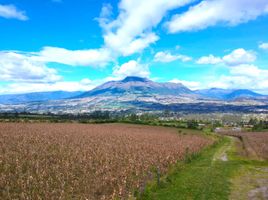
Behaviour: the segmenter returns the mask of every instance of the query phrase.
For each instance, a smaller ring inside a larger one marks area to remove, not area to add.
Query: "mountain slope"
[[[70,98],[78,95],[82,93],[83,92],[74,92],[58,91],[55,91],[51,92],[40,92],[21,94],[2,95],[0,95],[0,103],[3,104],[15,104],[31,102],[40,101],[44,102],[42,101],[58,100]]]
[[[189,89],[183,85],[182,84],[170,83],[157,83],[145,78],[131,76],[119,81],[111,81],[103,84],[90,91],[84,93],[78,96],[77,98],[82,98],[96,96],[108,96],[113,95],[117,96],[129,94],[151,95],[195,95],[194,92]]]
[[[265,96],[254,92],[250,90],[244,89],[236,89],[238,90],[232,89],[228,89],[214,88],[210,88],[212,89],[197,90],[195,93],[204,97],[205,97],[213,99],[229,101],[231,100],[242,99],[246,98],[247,99],[254,99],[263,97]]]
[[[211,89],[196,90],[195,93],[204,97],[215,99],[221,99],[221,100],[225,99],[225,96],[231,93],[234,90],[229,90],[218,88],[209,88]]]
[[[249,90],[229,90],[217,88],[214,88],[203,90],[192,91],[180,83],[163,83],[155,82],[145,78],[131,76],[119,81],[111,81],[103,84],[90,91],[84,92],[67,92],[63,91],[47,92],[40,92],[23,94],[5,95],[0,95],[0,104],[21,104],[34,102],[38,102],[39,107],[43,105],[47,102],[51,105],[62,104],[66,103],[67,104],[73,100],[77,101],[86,102],[87,100],[82,98],[91,99],[91,106],[99,105],[100,109],[104,105],[111,108],[116,105],[120,106],[123,101],[124,105],[128,104],[134,107],[141,103],[158,103],[164,105],[179,103],[213,102],[215,101],[241,102],[249,102],[253,100],[256,102],[267,103],[268,97]],[[88,109],[89,104],[85,104],[85,110]],[[52,101],[54,100],[58,100],[62,102]],[[69,104],[73,106],[75,104]]]
[[[236,90],[227,95],[226,98],[230,100],[238,99],[243,98],[251,98],[255,99],[256,98],[263,97],[265,96],[254,92],[250,90],[242,89],[238,90]]]

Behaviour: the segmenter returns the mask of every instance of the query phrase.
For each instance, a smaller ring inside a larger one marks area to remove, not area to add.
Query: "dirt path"
[[[268,198],[268,168],[266,167],[248,167],[244,166],[232,180],[231,178],[232,187],[231,194],[229,199],[232,200],[247,200],[245,199],[254,200],[267,200]]]
[[[240,167],[239,171],[236,172],[234,176],[231,180],[231,192],[229,198],[231,200],[268,200],[268,167],[267,163],[263,163],[260,161],[252,160],[252,156],[248,158],[244,157]],[[228,151],[235,149],[235,151],[241,155],[249,155],[246,149],[240,147],[244,147],[243,140],[239,140],[239,139],[235,137],[231,137],[232,141],[228,146],[223,147],[219,153],[215,155],[215,159],[225,161],[236,162],[235,158],[228,158]]]
[[[219,160],[222,161],[226,161],[224,162],[228,161],[228,157],[227,154],[230,149],[231,149],[235,142],[235,138],[234,137],[230,137],[228,136],[231,140],[231,142],[229,143],[227,143],[220,148],[214,155],[212,162],[219,161]]]
[[[231,190],[229,198],[231,200],[268,200],[268,164],[263,164],[259,161],[253,160],[257,157],[252,155],[257,154],[250,148],[250,155],[247,149],[244,147],[249,145],[244,143],[244,141],[236,137],[228,136],[231,141],[222,146],[213,156],[212,164],[216,162],[216,161],[229,162],[237,163],[241,166],[230,181],[231,183]],[[228,156],[232,150],[233,151],[240,156],[242,160],[236,160],[239,158],[233,156],[229,157]]]

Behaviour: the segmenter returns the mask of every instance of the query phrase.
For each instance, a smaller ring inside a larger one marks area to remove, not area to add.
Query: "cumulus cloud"
[[[198,59],[196,63],[199,64],[214,64],[212,65],[222,63],[222,59],[219,57],[215,57],[215,56],[211,54],[208,56],[204,56]]]
[[[115,52],[122,54],[123,56],[127,56],[131,55],[135,53],[141,52],[142,50],[146,48],[152,43],[156,42],[159,38],[158,36],[153,33],[141,34],[138,38],[129,40],[125,38],[123,38],[113,33],[108,33],[108,34],[104,36],[105,42],[108,48]]]
[[[251,63],[255,61],[256,60],[256,56],[255,52],[248,50],[242,49],[244,48],[240,48],[232,51],[231,53],[224,56],[222,58],[218,57],[215,56],[211,54],[208,56],[204,56],[200,58],[195,62],[198,64],[218,64],[222,63],[229,66],[234,66],[238,65]]]
[[[185,5],[195,0],[168,0],[170,1],[162,0],[146,0],[148,1],[140,0],[133,1],[129,0],[122,0],[119,4],[119,14],[115,20],[112,20],[104,16],[111,10],[108,5],[104,5],[103,11],[99,20],[100,24],[104,31],[104,38],[105,44],[108,48],[118,52],[126,56],[141,51],[147,47],[151,44],[157,41],[159,38],[152,30],[160,23],[162,19],[168,11]]]
[[[252,51],[247,51],[244,49],[242,47],[231,52],[230,54],[223,57],[223,61],[228,65],[237,65],[249,63],[254,62],[256,60],[256,56],[254,52]]]
[[[24,55],[14,52],[0,52],[0,79],[3,81],[8,81],[29,82],[53,82],[58,81],[62,78],[57,74],[57,72],[55,69],[49,68],[42,62],[32,60],[31,58],[26,55]]]
[[[28,18],[26,14],[25,15],[25,11],[22,11],[18,9],[13,5],[6,5],[0,4],[0,17],[3,17],[9,19],[13,19],[11,18],[20,20],[24,21],[29,19]]]
[[[173,79],[168,82],[176,83],[180,83],[193,90],[200,89],[201,85],[201,83],[196,81],[188,81],[176,79]]]
[[[235,75],[250,77],[257,78],[255,77],[260,77],[267,78],[268,80],[268,70],[263,70],[254,65],[247,64],[243,64],[234,67],[230,69],[230,74]]]
[[[172,33],[188,31],[193,31],[205,29],[205,28],[217,25],[233,26],[250,21],[255,19],[259,16],[268,14],[268,0],[205,0],[189,8],[189,10],[181,14],[177,14],[172,17],[171,21],[166,24],[169,31]]]
[[[216,77],[216,80],[213,79],[206,83],[206,87],[210,88],[213,87],[231,89],[251,89],[257,91],[264,92],[268,92],[268,69],[262,69],[252,63],[256,60],[256,54],[252,51],[248,51],[244,49],[240,48],[233,51],[229,54],[222,57],[222,58],[211,55],[206,57],[202,57],[196,62],[199,64],[217,64],[221,63],[229,69],[229,74],[222,75]]]
[[[232,88],[238,88],[251,89],[257,91],[264,92],[268,93],[268,70],[264,69],[262,69],[254,65],[248,64],[242,64],[244,65],[240,65],[230,68],[230,74],[228,75],[223,75],[217,78],[217,80],[212,82],[208,84],[208,87]]]
[[[132,60],[119,66],[114,67],[113,75],[118,79],[124,78],[127,76],[134,76],[145,77],[149,77],[150,73],[148,65],[144,64],[140,64],[138,61]]]
[[[100,49],[78,50],[70,50],[62,48],[56,47],[44,47],[40,52],[36,53],[34,54],[36,54],[32,59],[45,62],[54,62],[75,66],[103,66],[108,63],[107,62],[111,60],[111,56],[109,51],[106,49]]]
[[[260,45],[259,43],[259,48],[264,50],[268,50],[268,43],[261,43]]]
[[[168,52],[164,52],[160,51],[162,52],[157,52],[154,57],[154,61],[157,62],[161,62],[165,63],[172,62],[177,60],[181,60],[183,62],[191,61],[192,59],[191,57],[184,55],[179,54],[175,55],[172,54]]]

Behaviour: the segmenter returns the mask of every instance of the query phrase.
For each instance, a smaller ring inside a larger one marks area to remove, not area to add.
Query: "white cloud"
[[[88,91],[92,89],[96,86],[95,82],[88,80],[82,79],[84,80],[78,81],[61,81],[53,83],[24,83],[26,82],[20,83],[12,83],[4,86],[0,86],[0,93],[3,94],[15,94],[32,92],[49,91]]]
[[[230,54],[223,57],[223,61],[228,65],[237,65],[249,63],[254,62],[256,60],[256,56],[254,52],[250,51],[246,51],[245,49],[241,48],[239,48],[230,53]]]
[[[201,84],[200,82],[192,81],[188,81],[176,79],[173,79],[168,82],[176,83],[180,83],[189,88],[192,90],[200,89],[201,85]]]
[[[13,52],[0,52],[0,79],[3,81],[34,82],[53,82],[58,81],[62,78],[57,74],[57,72],[55,69],[49,68],[42,62],[32,60],[32,59],[25,55],[20,54]]]
[[[268,50],[268,43],[262,43],[260,44],[259,45],[260,50],[261,49]]]
[[[8,19],[15,18],[13,19],[24,20],[22,21],[28,20],[28,18],[25,13],[25,11],[21,11],[17,9],[14,5],[4,5],[0,4],[0,17],[3,17]]]
[[[199,64],[216,64],[221,63],[228,67],[230,73],[212,78],[208,78],[207,83],[204,84],[206,88],[217,87],[217,88],[234,89],[250,89],[256,91],[268,93],[268,69],[262,69],[252,63],[256,60],[255,52],[249,51],[241,48],[233,51],[229,54],[224,56],[222,58],[211,55],[207,57],[202,57],[196,62]],[[217,58],[215,62],[214,61],[215,58]]]
[[[167,12],[168,11],[185,5],[195,0],[168,0],[170,1],[162,0],[134,0],[122,0],[119,4],[119,15],[114,21],[102,16],[98,19],[104,31],[104,37],[105,45],[110,49],[126,56],[141,51],[147,47],[151,44],[157,41],[160,38],[151,30],[158,25]],[[102,14],[111,9],[105,5]]]
[[[33,59],[44,62],[54,62],[75,66],[103,66],[108,63],[107,62],[111,60],[111,56],[109,51],[106,49],[101,49],[79,50],[68,50],[63,48],[55,47],[45,47],[39,52],[34,54],[37,54],[31,59]]]
[[[208,87],[232,88],[241,89],[241,88],[246,89],[251,89],[257,91],[263,91],[268,92],[268,70],[264,69],[261,69],[255,65],[243,64],[244,65],[240,65],[230,68],[230,75],[223,75],[217,78],[218,79],[208,84]]]
[[[80,83],[84,85],[88,85],[92,83],[92,80],[88,79],[89,78],[85,78],[81,80]]]
[[[187,11],[181,14],[174,15],[171,20],[167,25],[168,30],[172,33],[187,31],[192,31],[201,30],[211,26],[220,25],[233,26],[250,21],[255,19],[259,16],[264,15],[268,13],[268,0],[205,0],[193,6]]]
[[[244,64],[240,65],[230,68],[230,73],[233,75],[245,76],[250,77],[264,77],[268,78],[268,70],[262,70],[257,67],[258,66],[247,64]]]
[[[153,33],[141,34],[140,37],[132,40],[128,40],[124,38],[118,37],[119,36],[113,33],[108,33],[108,34],[104,36],[105,41],[108,46],[108,48],[112,50],[113,51],[118,52],[124,56],[128,56],[138,52],[140,52],[147,47],[152,43],[156,42],[159,38],[158,36]]]
[[[188,56],[179,54],[175,55],[170,54],[172,53],[166,52],[161,52],[163,51],[156,53],[154,57],[154,61],[157,62],[161,62],[165,63],[172,62],[178,60],[182,60],[180,61],[186,62],[192,60],[192,58]]]
[[[111,59],[108,51],[104,49],[94,50],[74,50],[74,51],[61,48],[53,47],[45,47],[42,51],[38,52],[24,53],[26,52],[4,51],[0,51],[0,80],[5,81],[9,81],[31,85],[30,83],[35,83],[34,86],[39,84],[44,85],[51,87],[52,82],[54,87],[58,85],[54,83],[60,80],[60,84],[62,78],[55,69],[47,67],[46,63],[55,62],[60,63],[68,65],[79,66],[103,66]],[[83,80],[83,84],[84,83],[89,80]],[[77,85],[76,83],[73,84]]]
[[[199,64],[214,64],[212,65],[222,63],[222,59],[220,57],[216,57],[210,54],[209,56],[204,56],[198,59],[196,63]]]
[[[117,78],[115,79],[120,79],[125,77],[128,76],[134,76],[145,77],[149,77],[150,73],[148,65],[144,64],[140,64],[138,61],[132,60],[128,62],[121,65],[122,66],[117,66],[114,68],[113,75]]]
[[[208,56],[204,56],[200,58],[195,62],[198,64],[218,64],[222,63],[229,66],[234,66],[238,65],[251,63],[255,61],[256,60],[256,56],[255,52],[243,49],[244,48],[240,48],[232,51],[231,53],[224,56],[222,58],[218,57],[215,56],[211,54]]]

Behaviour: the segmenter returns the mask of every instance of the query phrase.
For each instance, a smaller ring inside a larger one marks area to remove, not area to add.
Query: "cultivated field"
[[[200,151],[201,148],[212,143],[212,141],[204,137],[196,135],[188,135],[178,134],[177,130],[172,128],[156,127],[120,124],[110,124],[92,125],[80,124],[12,123],[0,123],[0,199],[110,199],[117,197],[125,199],[136,190],[139,191],[144,188],[146,182],[155,176],[155,171],[159,171],[162,174],[166,172],[170,164],[174,163],[178,160],[182,160],[187,152],[191,153]]]
[[[247,132],[243,133],[226,133],[226,135],[229,135],[237,137],[242,141],[244,150],[246,151],[247,156],[248,156],[254,159],[261,159],[268,160],[268,132]]]

